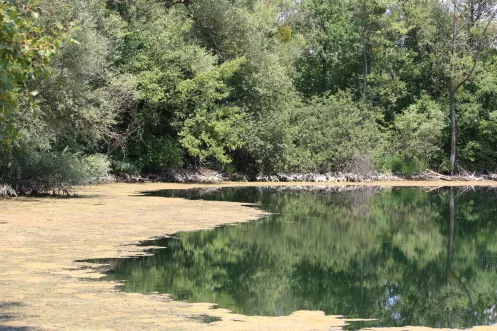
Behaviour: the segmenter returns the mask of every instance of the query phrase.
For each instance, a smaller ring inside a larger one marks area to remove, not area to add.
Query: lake
[[[155,191],[145,193],[151,196],[242,202],[275,214],[253,222],[225,226],[205,231],[179,233],[142,243],[141,245],[166,247],[147,249],[153,255],[135,258],[91,260],[91,262],[110,264],[103,281],[124,281],[119,288],[127,292],[172,294],[173,299],[191,302],[211,302],[240,314],[273,316],[288,315],[297,310],[320,310],[330,315],[342,315],[348,318],[376,319],[372,322],[351,323],[347,328],[415,325],[419,326],[460,328],[497,324],[497,191],[489,189],[370,188],[316,188],[309,190],[294,188],[246,188],[235,188]]]

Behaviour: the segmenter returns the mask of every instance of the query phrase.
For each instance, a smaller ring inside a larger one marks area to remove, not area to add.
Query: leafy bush
[[[497,144],[497,111],[493,111],[488,114],[488,117],[476,122],[477,126],[476,130],[477,134],[475,135],[465,143],[459,151],[460,163],[466,169],[474,171],[489,170],[487,171],[495,172],[497,168],[496,164],[497,156],[497,151],[495,147]]]
[[[170,168],[176,168],[182,166],[184,153],[178,141],[168,135],[157,136],[146,134],[142,138],[130,142],[127,149],[130,153],[126,155],[133,161],[128,164],[117,161],[113,161],[114,166],[113,169],[116,172],[121,172],[133,174],[142,171],[153,172],[166,170]],[[122,155],[117,155],[113,160],[118,160]]]
[[[382,135],[376,122],[378,115],[375,110],[362,102],[354,101],[349,93],[341,92],[334,95],[329,95],[313,99],[309,104],[295,110],[291,117],[291,132],[292,142],[287,168],[292,171],[316,171],[320,172],[344,170],[358,155],[362,155],[362,162],[372,158],[374,150],[381,144]],[[360,168],[365,168],[363,164]]]
[[[349,93],[341,92],[334,95],[327,95],[315,98],[308,104],[297,105],[289,110],[260,117],[250,122],[246,134],[246,143],[248,151],[254,156],[257,161],[260,173],[270,173],[286,171],[295,172],[321,172],[346,170],[370,172],[374,171],[372,162],[377,148],[382,144],[383,136],[376,121],[378,113],[362,102],[355,101]]]
[[[408,176],[425,171],[428,168],[427,163],[417,158],[405,159],[397,155],[386,156],[383,160],[383,168],[394,173],[401,174]]]
[[[139,174],[141,169],[134,164],[129,162],[121,161],[116,159],[112,159],[111,162],[111,169],[112,173],[117,174],[123,174],[137,175]]]
[[[109,170],[110,164],[106,157],[98,154],[86,156],[77,153],[49,151],[41,151],[22,143],[21,145],[10,150],[1,152],[0,171],[0,182],[11,185],[20,193],[45,193],[57,190],[67,190],[70,186],[92,184],[100,182],[101,178],[106,176]]]
[[[289,130],[285,123],[286,114],[281,112],[275,112],[259,116],[252,116],[247,118],[247,128],[244,134],[243,139],[247,153],[254,159],[257,172],[264,173],[272,173],[285,170],[288,158],[288,144],[290,143]]]
[[[92,154],[79,158],[77,154],[76,157],[80,159],[81,165],[84,168],[85,176],[80,178],[81,185],[88,184],[93,184],[101,182],[102,179],[107,176],[110,170],[110,162],[107,157],[101,154]]]
[[[423,171],[431,165],[435,165],[434,161],[439,158],[442,151],[444,130],[447,125],[446,117],[442,110],[441,106],[427,96],[423,96],[415,103],[409,107],[402,113],[396,116],[394,122],[394,126],[391,140],[392,151],[390,156],[386,158],[385,166],[392,171],[410,175],[414,173]]]

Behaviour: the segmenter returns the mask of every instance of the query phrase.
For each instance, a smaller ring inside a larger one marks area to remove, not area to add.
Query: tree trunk
[[[368,60],[367,51],[366,46],[367,48],[366,42],[363,38],[363,57],[364,65],[363,84],[363,98],[366,98],[367,82],[367,77],[369,68],[368,67]]]
[[[454,175],[455,170],[456,152],[456,122],[455,101],[455,91],[451,88],[449,99],[450,107],[451,130],[451,152],[450,156],[451,170],[451,175]]]
[[[455,102],[456,85],[455,80],[455,60],[457,45],[457,31],[456,27],[457,13],[458,4],[457,0],[453,0],[452,28],[452,38],[451,53],[450,70],[451,68],[450,86],[449,101],[450,107],[451,129],[451,152],[450,157],[451,171],[451,175],[454,175],[455,168],[456,154],[456,125]]]

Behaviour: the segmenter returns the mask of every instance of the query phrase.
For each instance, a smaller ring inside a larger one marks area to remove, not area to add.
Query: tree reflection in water
[[[353,318],[378,318],[377,326],[399,326],[412,325],[459,328],[497,323],[492,307],[497,304],[497,201],[495,192],[483,190],[458,194],[455,189],[428,192],[414,188],[370,189],[325,194],[250,188],[230,188],[207,193],[196,191],[165,191],[151,193],[156,195],[256,203],[263,209],[277,214],[255,222],[197,232],[179,233],[173,238],[167,238],[143,244],[165,246],[163,250],[149,250],[155,255],[131,259],[107,260],[112,268],[105,280],[124,280],[123,291],[147,293],[158,291],[172,294],[175,299],[193,302],[211,302],[239,313],[251,315],[286,315],[298,310],[321,310],[329,314],[338,314]]]

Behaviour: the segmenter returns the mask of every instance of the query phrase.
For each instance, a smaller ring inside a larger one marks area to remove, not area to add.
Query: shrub
[[[145,134],[139,139],[130,142],[127,149],[129,152],[129,158],[135,161],[125,169],[121,169],[122,172],[133,174],[135,171],[160,172],[172,168],[176,168],[183,165],[183,151],[178,141],[169,135],[156,136],[149,133]],[[115,171],[119,171],[119,169],[114,168]]]
[[[112,159],[111,162],[111,168],[112,173],[117,174],[125,174],[136,175],[140,174],[141,169],[134,164],[133,163]]]
[[[442,151],[444,129],[447,125],[446,117],[441,109],[441,106],[426,96],[423,96],[414,104],[409,107],[402,113],[396,116],[394,123],[394,128],[391,140],[392,151],[390,157],[385,159],[391,164],[385,166],[393,171],[410,175],[415,172],[421,172],[434,163],[433,161],[437,159]]]
[[[358,167],[360,161],[362,170],[372,171],[368,160],[372,159],[374,150],[381,144],[382,135],[376,122],[378,115],[376,111],[363,102],[353,100],[351,95],[345,91],[335,94],[313,99],[309,104],[295,110],[291,117],[292,141],[288,167],[292,171],[316,171],[320,172],[333,171],[341,171],[352,167],[354,162]]]
[[[255,164],[256,172],[267,174],[286,170],[288,162],[288,154],[289,150],[288,146],[291,142],[289,134],[290,129],[286,124],[285,119],[287,115],[281,111],[272,113],[247,117],[247,128],[243,135],[243,139],[247,153],[251,156],[246,159],[253,159]]]
[[[97,183],[108,174],[110,164],[106,157],[102,155],[93,155],[85,156],[77,153],[50,151],[42,151],[32,148],[28,145],[23,144],[8,151],[4,150],[0,152],[1,156],[0,167],[0,182],[13,186],[18,193],[46,193],[56,191],[67,191],[68,188],[75,185],[84,185]]]
[[[424,172],[427,168],[427,164],[423,161],[416,158],[405,159],[397,155],[386,156],[383,162],[384,168],[394,173],[401,174],[408,176],[412,176],[414,174]]]
[[[85,168],[85,172],[84,177],[80,177],[81,185],[90,184],[95,184],[101,182],[102,179],[107,176],[110,170],[110,162],[107,157],[101,154],[94,154],[85,156],[80,159],[81,167]],[[75,158],[78,158],[77,154]]]

